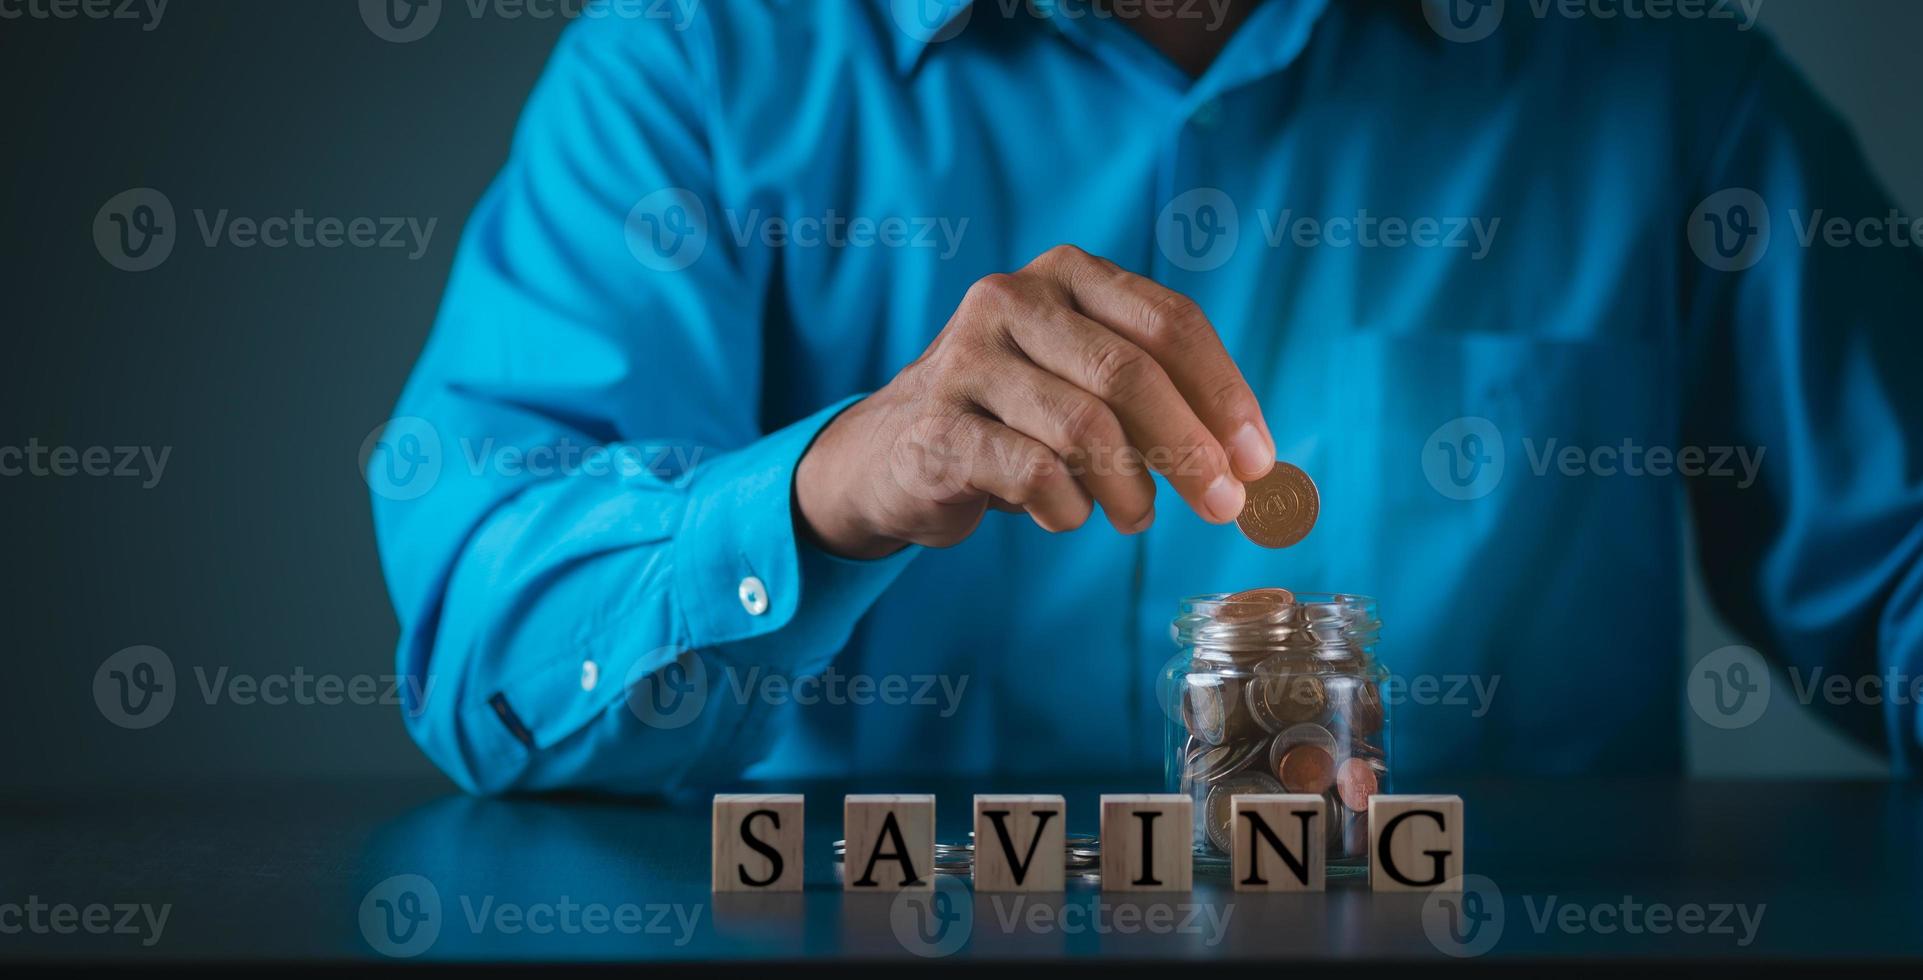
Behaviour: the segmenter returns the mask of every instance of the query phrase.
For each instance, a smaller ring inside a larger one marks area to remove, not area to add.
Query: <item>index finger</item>
[[[1275,444],[1256,397],[1200,307],[1187,296],[1072,246],[1063,246],[1053,258],[1057,278],[1081,310],[1153,356],[1198,417],[1225,448],[1237,477],[1250,482],[1268,473],[1276,458]]]

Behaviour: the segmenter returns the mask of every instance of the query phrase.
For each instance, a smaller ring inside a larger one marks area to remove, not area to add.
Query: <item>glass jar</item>
[[[1194,802],[1194,849],[1199,862],[1227,861],[1231,796],[1254,793],[1316,793],[1328,802],[1328,863],[1332,873],[1363,868],[1367,857],[1366,807],[1370,793],[1391,793],[1391,725],[1383,688],[1389,672],[1374,656],[1380,628],[1373,598],[1339,594],[1292,594],[1279,588],[1197,596],[1183,600],[1171,630],[1179,651],[1160,679],[1159,689],[1166,718],[1165,774],[1169,791],[1190,794]]]

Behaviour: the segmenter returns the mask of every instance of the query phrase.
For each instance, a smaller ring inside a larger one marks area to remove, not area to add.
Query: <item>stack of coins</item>
[[[1386,719],[1379,685],[1363,645],[1374,637],[1355,635],[1340,603],[1298,603],[1286,589],[1258,589],[1227,596],[1210,615],[1212,624],[1228,629],[1223,651],[1192,657],[1181,680],[1180,719],[1183,731],[1178,787],[1195,800],[1197,849],[1226,855],[1231,846],[1230,801],[1237,794],[1290,793],[1322,795],[1328,803],[1330,859],[1356,859],[1366,856],[1366,814],[1370,795],[1387,791]],[[1266,632],[1245,643],[1249,630],[1272,629],[1284,638],[1271,642]]]
[[[1092,874],[1099,872],[1100,858],[1099,840],[1092,834],[1068,834],[1065,838],[1065,871],[1071,875]],[[936,842],[935,847],[935,873],[939,875],[967,875],[973,872],[973,831],[966,842]],[[846,841],[838,838],[831,846],[837,877],[841,874],[846,851]]]

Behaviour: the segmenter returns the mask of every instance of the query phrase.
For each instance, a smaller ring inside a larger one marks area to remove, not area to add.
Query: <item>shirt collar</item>
[[[977,13],[975,0],[884,0],[891,16],[896,68],[905,75],[913,71],[930,48],[963,35],[974,16],[1000,16],[1004,0],[993,0]],[[1238,35],[1264,34],[1270,36],[1241,38],[1243,45],[1256,44],[1267,48],[1263,62],[1290,61],[1301,49],[1310,30],[1326,8],[1326,0],[1265,0],[1239,30]],[[1025,0],[1026,13],[1035,20],[1047,22],[1058,29],[1063,27],[1052,15],[1059,0]],[[1076,0],[1087,5],[1095,0]]]

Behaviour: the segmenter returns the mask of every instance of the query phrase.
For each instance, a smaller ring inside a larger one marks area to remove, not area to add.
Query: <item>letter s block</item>
[[[892,891],[934,887],[935,796],[908,794],[849,795],[844,798],[845,848],[843,874],[845,891]]]
[[[1369,798],[1370,874],[1371,888],[1382,891],[1460,891],[1463,871],[1463,798],[1452,795],[1374,795]]]
[[[797,794],[715,794],[713,801],[712,834],[712,892],[801,891],[803,884],[803,829],[804,797]]]

